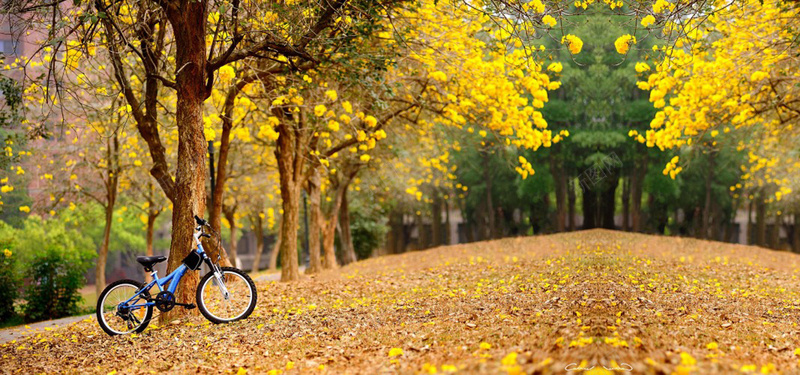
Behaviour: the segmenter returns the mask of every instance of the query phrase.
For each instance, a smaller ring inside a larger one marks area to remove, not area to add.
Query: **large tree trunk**
[[[178,135],[177,167],[173,193],[172,238],[167,272],[171,272],[178,267],[185,256],[193,249],[194,215],[201,215],[205,209],[205,199],[206,143],[203,130],[203,103],[208,93],[206,86],[206,52],[205,29],[207,18],[207,1],[182,1],[166,4],[167,16],[172,26],[175,42],[175,53],[177,105],[176,116]],[[197,271],[187,271],[180,283],[176,295],[177,302],[191,303],[194,299],[198,278]],[[184,314],[187,310],[179,308],[162,315],[162,321],[167,321],[175,316]]]
[[[278,166],[283,213],[280,230],[281,281],[291,281],[299,279],[298,250],[298,243],[297,232],[299,224],[300,196],[302,186],[304,182],[304,169],[306,160],[308,129],[304,128],[303,110],[296,114],[277,107],[272,109],[272,113],[280,118],[281,122],[276,128],[279,135],[276,143],[275,154]]]
[[[321,180],[319,170],[315,170],[311,175],[308,181],[307,187],[309,207],[309,236],[308,240],[309,250],[309,265],[305,272],[307,274],[319,273],[322,269],[321,256],[320,236],[322,219],[321,208]]]
[[[284,152],[276,151],[280,173],[280,179],[283,214],[280,230],[281,242],[280,252],[281,266],[281,281],[291,281],[299,279],[298,259],[297,248],[297,234],[299,219],[300,186],[296,181],[294,177],[294,166],[291,159],[293,153],[290,149],[284,148],[290,146],[281,141],[281,137],[285,138],[282,133],[278,141],[279,146],[277,150],[285,150]]]
[[[250,271],[254,273],[259,271],[260,266],[261,256],[263,252],[264,241],[263,226],[263,220],[260,213],[258,213],[251,216],[251,227],[256,238],[256,247],[252,266]]]
[[[345,188],[345,193],[343,194],[342,201],[339,213],[340,218],[339,220],[340,240],[342,245],[343,263],[345,265],[358,261],[354,247],[351,234],[350,219],[349,213],[347,193]]]

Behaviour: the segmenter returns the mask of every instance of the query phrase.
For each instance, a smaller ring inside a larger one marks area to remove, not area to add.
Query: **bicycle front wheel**
[[[105,332],[110,335],[118,335],[142,332],[147,326],[152,316],[153,307],[146,304],[149,296],[147,292],[138,293],[145,286],[141,283],[133,280],[120,280],[109,285],[98,298],[96,314],[98,323]]]
[[[196,299],[200,312],[210,321],[217,324],[231,322],[247,318],[255,308],[257,297],[256,289],[253,281],[247,274],[237,268],[229,267],[223,267],[219,278],[214,272],[207,273],[200,282],[197,289]]]

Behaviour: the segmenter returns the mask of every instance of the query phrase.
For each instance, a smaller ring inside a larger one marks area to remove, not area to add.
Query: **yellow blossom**
[[[327,109],[325,105],[321,104],[317,105],[316,105],[314,109],[314,113],[317,117],[321,117],[326,113]]]
[[[542,17],[542,23],[547,26],[552,28],[552,27],[556,26],[557,22],[555,18],[548,14]]]
[[[332,101],[336,101],[338,97],[337,92],[334,90],[327,90],[325,93],[325,95],[328,99]]]

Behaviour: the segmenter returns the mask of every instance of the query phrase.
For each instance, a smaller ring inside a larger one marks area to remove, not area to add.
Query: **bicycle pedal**
[[[188,309],[193,309],[197,306],[194,304],[187,304],[189,305],[184,305],[185,309],[190,310]]]

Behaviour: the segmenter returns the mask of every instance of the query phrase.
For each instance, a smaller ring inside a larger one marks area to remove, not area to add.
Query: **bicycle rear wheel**
[[[141,283],[133,280],[120,280],[111,284],[102,292],[98,298],[96,314],[98,323],[105,332],[110,335],[118,335],[143,332],[152,317],[153,306],[143,306],[150,295],[146,292],[136,296],[139,291],[145,286]]]
[[[247,318],[255,308],[257,297],[256,288],[251,278],[241,270],[231,267],[222,267],[221,272],[221,283],[212,271],[207,273],[198,285],[196,299],[199,310],[208,320],[214,323],[226,323]]]

